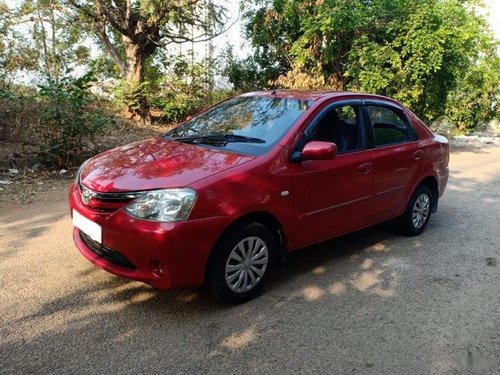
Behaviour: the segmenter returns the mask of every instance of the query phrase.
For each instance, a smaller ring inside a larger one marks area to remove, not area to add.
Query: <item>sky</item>
[[[487,9],[485,11],[489,15],[487,16],[490,26],[494,33],[497,39],[500,39],[500,0],[487,0],[483,2],[485,3]]]

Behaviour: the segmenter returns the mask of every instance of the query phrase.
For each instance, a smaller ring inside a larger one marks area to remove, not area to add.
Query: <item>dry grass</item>
[[[0,169],[13,168],[12,161],[13,156],[18,167],[31,166],[37,163],[44,164],[44,160],[38,160],[37,150],[43,143],[43,135],[47,130],[40,118],[41,114],[46,107],[44,102],[28,96],[20,96],[15,98],[0,97]],[[165,132],[173,125],[157,124],[147,126],[128,119],[126,113],[115,108],[109,103],[101,101],[96,109],[104,110],[112,120],[104,135],[98,138],[96,142],[88,145],[88,155],[82,155],[86,157],[122,145],[143,139],[156,136]]]
[[[40,121],[40,114],[44,107],[44,103],[38,102],[33,99],[25,97],[17,97],[15,98],[0,98],[0,141],[12,143],[18,143],[24,145],[37,145],[41,140],[40,135],[43,131]]]

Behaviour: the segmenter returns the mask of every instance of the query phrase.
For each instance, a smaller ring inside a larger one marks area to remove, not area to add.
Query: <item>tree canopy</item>
[[[447,109],[460,90],[469,92],[473,84],[487,79],[489,83],[489,94],[483,94],[481,102],[484,109],[477,111],[485,122],[495,115],[497,107],[487,110],[484,106],[498,106],[493,99],[498,97],[499,88],[497,43],[488,29],[485,19],[477,14],[478,1],[459,0],[278,0],[258,1],[249,4],[245,17],[246,34],[254,47],[253,64],[248,60],[238,62],[232,61],[228,70],[233,73],[233,80],[242,86],[241,78],[253,71],[258,72],[261,79],[257,86],[293,88],[328,88],[343,90],[363,91],[391,96],[407,105],[427,121],[433,121],[447,113],[462,118],[468,117]]]
[[[187,42],[207,41],[228,29],[223,3],[209,0],[20,0],[14,8],[0,1],[0,77],[25,71],[43,78],[42,84],[49,82],[59,83],[71,68],[89,69],[102,76],[112,76],[119,81],[118,88],[111,94],[144,122],[150,122],[150,105],[170,113],[159,116],[164,119],[179,119],[195,111],[201,103],[212,102],[212,90],[215,81],[229,80],[236,92],[270,88],[314,88],[359,91],[388,95],[402,102],[429,123],[445,118],[459,131],[471,131],[480,123],[500,117],[500,48],[480,13],[481,2],[475,0],[243,0],[243,31],[252,48],[252,53],[241,60],[230,47],[217,65],[213,60],[195,61],[194,54],[172,54],[168,47]],[[96,48],[102,53],[95,58]]]
[[[4,67],[42,72],[47,79],[58,79],[66,67],[77,60],[86,64],[83,60],[88,58],[88,49],[84,41],[90,37],[116,66],[120,76],[129,88],[129,96],[136,98],[136,102],[133,108],[139,117],[149,122],[149,103],[144,92],[144,82],[149,58],[156,54],[159,49],[174,44],[204,41],[212,38],[223,31],[224,7],[207,0],[23,0],[16,9],[8,9],[5,4],[0,9],[2,13],[0,27],[9,35],[0,45],[0,49],[15,51],[15,53],[4,55]],[[14,26],[24,24],[22,28]]]

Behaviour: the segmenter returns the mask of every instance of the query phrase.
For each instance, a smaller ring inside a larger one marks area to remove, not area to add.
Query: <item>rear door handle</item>
[[[358,167],[358,171],[363,174],[365,174],[371,171],[372,169],[372,163],[363,163]]]
[[[416,160],[420,159],[423,155],[424,154],[423,150],[417,150],[414,155]]]

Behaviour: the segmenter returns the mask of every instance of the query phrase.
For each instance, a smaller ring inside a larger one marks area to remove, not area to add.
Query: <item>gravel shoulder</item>
[[[459,147],[452,153],[450,182],[437,214],[433,215],[426,231],[416,238],[399,237],[381,225],[290,254],[286,264],[275,273],[263,295],[241,306],[231,307],[218,304],[202,289],[162,292],[140,283],[118,278],[95,267],[84,259],[72,244],[66,192],[70,179],[48,180],[42,185],[33,184],[35,194],[30,201],[16,201],[4,190],[0,192],[0,208],[0,373],[160,373],[338,373],[391,374],[395,373],[482,374],[500,372],[500,247],[498,240],[500,209],[500,146]]]

